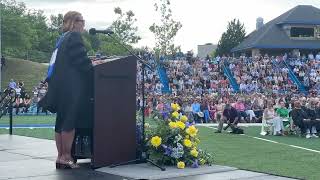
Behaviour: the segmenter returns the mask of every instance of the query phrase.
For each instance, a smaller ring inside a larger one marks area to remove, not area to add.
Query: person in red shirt
[[[239,99],[234,105],[233,107],[237,110],[238,114],[238,118],[240,121],[244,121],[244,120],[247,116],[246,112],[244,111],[246,111],[244,103],[242,99]]]

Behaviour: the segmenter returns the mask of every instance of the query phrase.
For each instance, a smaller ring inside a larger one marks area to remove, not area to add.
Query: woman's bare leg
[[[75,130],[74,129],[68,132],[64,131],[61,133],[62,137],[62,147],[63,151],[62,156],[63,160],[68,161],[72,160],[73,162],[73,159],[71,155],[72,146],[74,139],[75,134]]]
[[[60,161],[62,157],[63,152],[62,145],[62,138],[61,133],[55,133],[55,140],[58,153],[58,156],[56,162],[59,163],[60,163]]]

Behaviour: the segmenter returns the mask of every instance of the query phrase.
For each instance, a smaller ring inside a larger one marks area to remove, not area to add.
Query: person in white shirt
[[[311,69],[310,76],[315,77],[317,76],[317,74],[315,70],[313,69]]]
[[[184,82],[182,78],[181,78],[178,83],[179,85],[179,91],[185,90],[184,89]]]
[[[320,52],[317,53],[319,54],[317,54],[315,59],[318,61],[320,61]]]
[[[34,96],[38,97],[38,95],[39,91],[37,87],[34,87],[34,88],[33,92]]]
[[[310,52],[308,56],[309,61],[310,60],[314,60],[314,55]]]
[[[244,92],[246,88],[246,84],[243,82],[241,82],[240,87],[239,87],[241,92]]]
[[[159,81],[156,85],[155,90],[156,88],[156,92],[159,96],[160,95],[162,94],[161,90],[163,86]]]
[[[17,97],[18,96],[22,95],[21,94],[21,89],[18,85],[15,89]]]

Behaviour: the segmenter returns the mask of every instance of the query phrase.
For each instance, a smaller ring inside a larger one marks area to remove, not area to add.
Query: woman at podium
[[[55,137],[58,154],[56,162],[56,168],[77,168],[79,167],[74,161],[71,154],[72,145],[74,140],[75,133],[75,129],[82,128],[90,128],[92,125],[92,119],[93,109],[90,100],[92,96],[92,91],[93,66],[99,62],[92,63],[87,54],[81,34],[84,31],[85,21],[79,12],[71,11],[65,14],[63,22],[63,34],[58,43],[54,68],[51,80],[49,82],[49,92],[51,87],[55,87],[54,94],[56,105],[56,112],[57,112],[55,128]]]

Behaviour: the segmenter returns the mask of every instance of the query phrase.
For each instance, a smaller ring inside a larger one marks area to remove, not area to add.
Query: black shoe
[[[215,133],[221,133],[221,131],[219,130],[217,131],[213,132]]]

